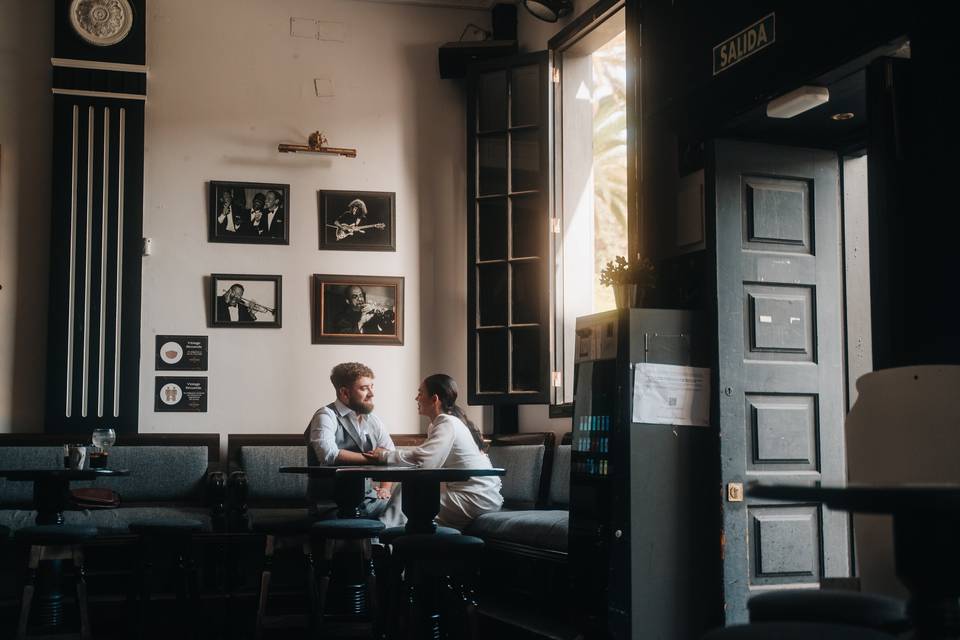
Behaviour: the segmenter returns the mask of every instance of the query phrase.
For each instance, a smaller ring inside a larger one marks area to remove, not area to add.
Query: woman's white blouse
[[[387,464],[411,466],[426,468],[492,468],[489,457],[479,449],[469,428],[460,420],[452,415],[440,414],[428,427],[426,440],[418,447],[410,449],[397,449],[386,453],[384,459]],[[473,519],[484,513],[499,510],[503,501],[500,491],[502,481],[496,476],[471,477],[467,481],[445,483],[438,520],[442,524],[462,529]]]

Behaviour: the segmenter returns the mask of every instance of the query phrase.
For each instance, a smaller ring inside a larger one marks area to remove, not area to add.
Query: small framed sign
[[[207,377],[186,377],[156,376],[155,381],[155,412],[207,412]]]
[[[157,335],[155,349],[155,370],[188,371],[206,371],[208,367],[208,336],[172,335]]]

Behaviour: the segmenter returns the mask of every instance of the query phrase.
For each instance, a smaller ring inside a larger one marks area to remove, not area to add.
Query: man
[[[247,226],[247,231],[251,236],[258,237],[263,234],[265,224],[264,219],[265,195],[262,193],[257,193],[253,196],[252,207],[249,213],[249,223]]]
[[[393,334],[395,330],[395,316],[392,310],[383,310],[367,304],[365,291],[361,286],[353,285],[347,287],[344,292],[344,310],[336,317],[335,328],[337,333],[360,334]]]
[[[336,394],[336,400],[315,412],[305,432],[308,448],[308,465],[359,465],[372,463],[363,453],[395,449],[394,444],[380,419],[372,413],[374,408],[374,372],[360,362],[339,363],[331,372],[330,379]],[[405,519],[401,511],[398,485],[395,490],[390,483],[382,483],[374,489],[368,481],[368,489],[361,509],[362,517],[379,518],[388,526],[404,525]],[[321,479],[310,479],[308,485],[308,498],[312,513],[323,516],[332,514],[337,507],[332,499],[332,483]]]
[[[228,288],[223,294],[217,297],[216,304],[216,321],[241,322],[255,322],[256,318],[246,305],[240,303],[244,292],[244,287],[237,282]]]
[[[270,190],[265,193],[265,201],[264,206],[265,212],[261,221],[262,229],[261,236],[275,238],[284,238],[284,218],[281,197],[278,191]]]
[[[232,190],[226,189],[221,194],[220,201],[218,208],[217,222],[219,231],[234,234],[241,232],[244,225],[242,217],[243,209],[241,205],[234,203],[234,195]]]

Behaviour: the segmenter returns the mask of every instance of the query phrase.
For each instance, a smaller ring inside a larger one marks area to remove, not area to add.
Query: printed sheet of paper
[[[632,422],[637,423],[644,423],[701,426],[709,426],[710,398],[710,369],[661,364],[637,363],[634,368],[633,411]]]

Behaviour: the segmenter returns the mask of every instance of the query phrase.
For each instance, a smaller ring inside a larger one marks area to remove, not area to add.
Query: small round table
[[[434,520],[440,510],[440,486],[442,482],[456,482],[479,476],[503,476],[507,472],[501,468],[453,469],[442,468],[430,469],[415,467],[363,465],[355,466],[337,466],[319,465],[302,467],[280,467],[280,473],[306,474],[311,477],[334,478],[335,500],[338,506],[338,514],[340,518],[359,517],[359,508],[363,500],[365,479],[402,483],[402,511],[407,516],[406,533],[433,533],[437,529]]]
[[[960,520],[960,485],[923,485],[888,487],[866,486],[822,487],[751,484],[747,490],[751,497],[789,501],[820,502],[831,508],[853,512],[892,515],[893,523],[895,564],[897,575],[911,593],[907,612],[913,622],[916,640],[942,640],[960,637]]]
[[[0,478],[5,478],[9,481],[32,481],[34,485],[34,507],[37,512],[35,523],[39,525],[51,524],[60,525],[64,524],[63,510],[70,505],[69,494],[69,484],[73,481],[92,480],[98,477],[128,476],[130,471],[122,469],[48,469],[34,469],[0,470]]]

